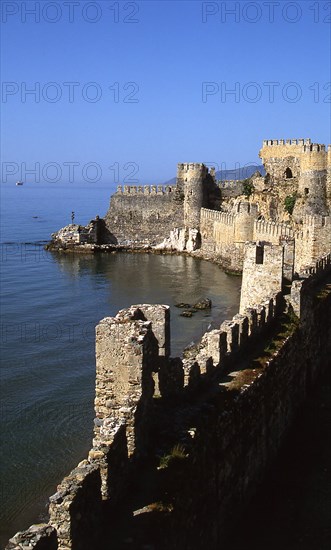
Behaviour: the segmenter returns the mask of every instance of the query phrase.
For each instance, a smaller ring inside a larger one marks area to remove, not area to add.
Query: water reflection
[[[3,294],[3,324],[0,380],[3,397],[0,419],[0,429],[3,437],[0,460],[2,479],[7,481],[1,486],[0,517],[0,544],[16,531],[27,527],[44,512],[48,495],[56,490],[56,485],[68,471],[84,458],[92,438],[95,373],[95,342],[94,327],[103,317],[115,315],[121,309],[137,303],[163,303],[171,305],[172,356],[178,355],[191,341],[199,338],[209,325],[217,326],[238,311],[241,278],[228,276],[213,264],[185,256],[167,256],[148,254],[131,254],[65,255],[44,253],[39,257],[34,253],[18,270],[15,257],[5,263],[7,271],[7,292]],[[214,304],[210,312],[199,311],[191,318],[181,318],[175,304],[181,302],[193,303],[203,297],[209,297]]]
[[[75,253],[66,255],[55,254],[54,257],[61,271],[73,279],[89,277],[93,279],[96,290],[103,291],[109,308],[109,314],[115,315],[118,310],[136,303],[164,303],[171,306],[172,354],[179,354],[188,343],[198,338],[209,328],[219,326],[222,321],[231,317],[238,312],[241,278],[227,275],[213,264],[187,256],[179,255],[132,254],[128,253],[85,255]],[[174,307],[176,303],[183,302],[193,304],[203,297],[208,297],[212,300],[213,306],[211,311],[198,312],[190,319],[180,317],[180,310]]]

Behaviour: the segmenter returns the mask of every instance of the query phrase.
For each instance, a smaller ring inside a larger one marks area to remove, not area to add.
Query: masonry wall
[[[184,219],[183,198],[176,194],[176,186],[144,186],[133,187],[125,186],[123,187],[119,186],[117,192],[111,197],[110,206],[105,218],[106,224],[108,228],[115,236],[119,243],[131,241],[138,242],[147,242],[157,244],[161,242],[164,238],[168,237],[171,230],[175,227],[183,227],[184,223]]]
[[[245,253],[242,282],[240,306],[239,313],[244,313],[247,308],[262,303],[274,294],[281,292],[282,288],[283,270],[283,247],[280,245],[268,245],[266,244],[258,246],[254,243],[250,243],[245,245]]]
[[[102,525],[101,494],[101,481],[99,467],[89,464],[85,461],[72,471],[61,483],[57,488],[57,492],[50,498],[50,505],[49,509],[50,519],[50,524],[56,529],[58,542],[58,550],[66,550],[78,548],[81,550],[91,550],[91,548],[97,548],[100,540]]]
[[[186,415],[191,425],[191,412],[196,407],[199,412],[189,455],[173,481],[178,489],[172,512],[162,536],[166,548],[185,550],[218,549],[237,517],[243,510],[278,450],[287,429],[318,373],[331,364],[331,292],[317,292],[315,285],[330,273],[331,260],[330,255],[301,274],[301,279],[293,282],[289,301],[300,321],[292,320],[291,329],[280,347],[262,363],[242,364],[249,355],[250,345],[260,345],[271,335],[282,308],[280,293],[267,297],[266,301],[223,323],[220,328],[206,333],[202,339],[196,355],[185,361],[167,358],[168,342],[168,310],[166,306],[139,305],[123,310],[114,318],[107,318],[100,323],[97,335],[98,388],[96,406],[97,421],[93,448],[86,459],[65,478],[51,498],[49,524],[15,535],[7,548],[13,550],[16,543],[42,550],[88,550],[101,547],[99,538],[103,531],[109,541],[110,534],[102,521],[102,497],[114,507],[128,499],[127,485],[133,465],[128,469],[128,461],[137,448],[138,439],[143,447],[149,441],[141,434],[147,434],[151,415],[136,414],[141,406],[148,413],[146,406],[154,394],[153,371],[158,369],[161,395],[178,407],[182,399],[181,420],[185,424]],[[154,516],[150,516],[151,523],[143,523],[143,530],[152,528]],[[107,491],[103,490],[102,477],[107,474]],[[107,407],[107,399],[117,399],[112,408]],[[134,472],[139,477],[139,462]]]
[[[331,367],[331,294],[324,298],[306,288],[301,295],[302,300],[299,313],[301,322],[279,350],[260,369],[258,363],[252,366],[252,370],[241,372],[234,363],[228,383],[224,384],[223,389],[209,403],[209,412],[204,415],[196,432],[194,450],[185,465],[185,478],[178,497],[174,520],[175,540],[172,547],[179,550],[218,549],[235,526],[239,512],[245,509],[257,485],[262,481],[264,473],[275,456],[293,419],[307,395],[312,383],[323,369]]]
[[[218,182],[219,187],[221,191],[222,197],[225,198],[237,197],[243,194],[243,182],[239,180],[224,180]]]
[[[263,146],[259,154],[263,161],[268,175],[266,179],[273,185],[288,181],[290,183],[297,182],[297,198],[293,214],[295,221],[300,222],[305,215],[326,215],[328,212],[328,203],[327,198],[329,191],[328,177],[327,175],[330,169],[330,153],[323,144],[311,143],[310,139],[300,140],[272,140],[264,141]]]
[[[254,224],[254,220],[257,214],[257,207],[247,201],[243,201],[238,204],[235,212],[228,213],[205,209],[201,209],[200,232],[201,230],[201,247],[204,252],[213,254],[220,259],[225,268],[241,271],[242,268],[244,245],[245,241],[253,239]]]
[[[303,221],[303,225],[295,232],[295,262],[294,271],[299,272],[304,268],[317,261],[322,256],[329,253],[331,249],[331,216],[306,216]]]
[[[280,238],[285,237],[294,237],[294,232],[292,227],[288,224],[270,221],[268,220],[255,220],[254,225],[253,240],[260,241],[265,241],[270,242],[274,244],[278,244]]]
[[[289,139],[285,140],[264,140],[262,148],[259,153],[260,158],[262,158],[267,174],[268,172],[274,181],[282,180],[286,178],[285,174],[286,168],[291,168],[294,177],[299,177],[302,172],[313,170],[326,170],[328,163],[328,154],[325,145],[312,143],[310,139]]]
[[[103,439],[107,428],[107,422],[117,425],[125,424],[129,458],[134,455],[138,456],[145,452],[148,446],[149,408],[154,392],[153,370],[157,372],[159,352],[158,342],[151,328],[151,323],[138,307],[120,311],[115,318],[104,318],[96,328],[96,387],[95,410],[98,422],[95,428],[95,439]],[[166,308],[161,313],[165,314]]]

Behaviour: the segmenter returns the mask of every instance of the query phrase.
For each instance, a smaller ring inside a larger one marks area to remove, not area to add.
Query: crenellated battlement
[[[218,262],[229,271],[243,271],[240,312],[206,333],[184,358],[170,356],[170,306],[139,304],[119,311],[116,316],[102,319],[96,328],[96,370],[94,436],[87,458],[64,479],[50,499],[50,518],[48,526],[34,527],[13,537],[8,550],[20,545],[38,549],[59,550],[104,548],[104,544],[95,538],[104,528],[100,507],[105,500],[108,520],[119,503],[134,513],[132,502],[142,502],[132,496],[132,479],[155,480],[155,466],[160,457],[171,453],[170,444],[184,444],[183,476],[188,475],[183,491],[174,501],[175,511],[170,522],[176,544],[168,544],[169,548],[193,548],[199,536],[199,547],[216,548],[222,540],[222,524],[238,514],[238,506],[257,484],[273,457],[311,382],[328,362],[331,354],[330,319],[330,295],[326,287],[317,295],[316,286],[331,269],[331,218],[328,203],[327,171],[330,167],[331,147],[302,138],[296,139],[264,140],[260,153],[266,169],[265,184],[250,197],[231,198],[221,212],[221,193],[204,163],[178,163],[176,185],[119,185],[111,200],[106,227],[119,241],[119,249],[146,241],[155,250],[170,234],[171,250],[183,251]],[[103,226],[97,219],[85,229],[71,224],[61,234],[62,241],[80,245],[88,239],[98,240]],[[284,209],[288,195],[296,199],[292,217]],[[107,531],[107,544],[116,547],[116,535]],[[179,542],[176,521],[186,527]],[[283,294],[284,281],[291,283],[291,293]],[[143,524],[148,527],[148,505],[146,501]],[[164,433],[170,434],[164,447],[160,439]],[[292,219],[291,224],[269,219]],[[115,520],[111,525],[114,532],[118,529]],[[199,523],[195,518],[206,513]],[[207,536],[216,538],[210,545]]]
[[[304,269],[299,273],[299,277],[305,279],[310,278],[315,281],[317,277],[323,276],[325,272],[331,269],[331,252],[318,260],[312,265]]]
[[[236,206],[235,212],[227,212],[211,210],[212,209],[201,208],[201,220],[211,220],[211,221],[223,223],[227,225],[231,225],[235,223],[236,219],[240,220],[243,215],[252,216],[256,216],[258,211],[256,204],[245,201],[240,201]]]
[[[264,158],[270,151],[271,156],[278,157],[282,157],[293,154],[294,155],[304,153],[317,152],[324,153],[326,152],[326,148],[325,144],[317,143],[312,143],[311,139],[304,139],[299,139],[264,140],[262,146],[260,157]],[[328,151],[331,151],[331,146],[328,144]]]
[[[298,139],[264,140],[259,155],[263,162],[267,175],[265,180],[268,186],[277,186],[287,183],[292,186],[291,193],[297,193],[298,197],[293,213],[293,220],[300,221],[305,214],[327,214],[328,210],[327,198],[330,194],[330,187],[328,176],[331,166],[331,147],[320,143],[314,143],[309,139]]]
[[[263,140],[263,147],[280,146],[285,146],[283,145],[290,146],[298,146],[296,145],[305,146],[303,145],[310,146],[312,143],[310,138],[303,139],[305,138],[300,138],[298,139],[291,139]]]
[[[132,195],[130,196],[139,195],[163,195],[167,194],[174,193],[176,189],[176,185],[152,185],[138,186],[118,185],[116,193],[118,195]]]
[[[268,237],[273,242],[275,238],[284,237],[294,237],[294,232],[292,227],[288,224],[284,222],[276,222],[268,220],[254,220],[254,240],[269,240]]]
[[[170,358],[170,306],[145,304],[134,305],[100,321],[96,328],[96,390],[93,446],[88,455],[58,486],[55,494],[50,497],[48,524],[38,525],[15,535],[6,548],[10,550],[22,545],[37,549],[57,550],[104,547],[99,535],[103,529],[103,501],[111,505],[111,510],[133,496],[127,492],[130,480],[141,473],[139,464],[133,457],[160,451],[152,446],[159,420],[157,415],[153,416],[155,397],[165,407],[173,407],[174,400],[190,436],[186,459],[191,469],[198,462],[197,471],[185,470],[190,476],[189,492],[192,496],[191,483],[199,476],[197,482],[206,492],[206,502],[210,502],[209,477],[217,464],[218,480],[217,490],[222,499],[222,506],[228,509],[230,505],[238,512],[238,500],[247,486],[247,477],[256,484],[274,456],[275,444],[288,429],[289,417],[293,419],[304,397],[308,373],[316,378],[323,367],[323,353],[328,364],[331,350],[327,322],[330,318],[329,298],[320,296],[313,302],[312,288],[331,270],[331,253],[327,254],[299,274],[299,279],[293,281],[287,301],[300,321],[291,319],[286,308],[279,277],[283,261],[282,245],[247,243],[244,271],[249,288],[254,290],[258,282],[261,301],[249,291],[249,305],[215,329],[205,332],[196,348],[196,353],[188,359]],[[288,314],[285,338],[277,328],[276,320]],[[220,399],[220,405],[216,407],[215,392],[218,387],[233,403],[229,408],[226,399]],[[246,465],[243,479],[234,487],[234,482],[238,477],[238,459]],[[256,356],[251,344],[264,341],[269,347]],[[210,435],[219,452],[212,454],[203,451],[210,447]],[[252,275],[259,267],[263,278],[256,281]],[[183,514],[187,517],[187,495],[184,494]],[[191,403],[189,416],[185,416],[188,395]],[[212,461],[208,469],[204,468],[207,453]],[[257,461],[257,449],[263,448],[261,462]],[[181,500],[176,502],[176,513],[181,513]],[[206,417],[206,422],[201,424],[200,409]],[[219,525],[220,514],[215,514],[215,525]],[[208,533],[212,510],[208,509]],[[172,530],[177,541],[177,526]],[[206,390],[212,388],[210,401]],[[252,424],[260,429],[247,430]],[[201,509],[200,494],[196,504]],[[196,419],[191,413],[196,406]],[[220,432],[214,430],[215,420]],[[203,213],[209,219],[210,211]],[[270,346],[270,334],[274,339]],[[202,388],[206,397],[202,400]]]
[[[210,220],[216,222],[221,222],[230,225],[234,223],[235,215],[230,213],[226,212],[217,211],[204,208],[201,208],[201,219],[202,221],[206,220]]]
[[[304,215],[302,222],[303,228],[305,228],[305,226],[318,228],[327,227],[331,227],[331,216],[320,216],[316,215],[312,216],[306,215],[305,217]]]
[[[202,163],[178,163],[177,165],[177,169],[183,171],[187,172],[191,172],[195,171],[207,173],[208,171],[208,167],[207,167]]]

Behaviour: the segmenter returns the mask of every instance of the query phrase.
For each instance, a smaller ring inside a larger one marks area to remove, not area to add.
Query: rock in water
[[[184,311],[180,313],[180,316],[184,317],[188,317],[188,318],[192,317],[193,313],[191,311],[185,310]]]
[[[210,299],[209,298],[205,298],[200,300],[193,306],[195,309],[201,309],[199,310],[205,309],[209,309],[212,307],[212,303]]]

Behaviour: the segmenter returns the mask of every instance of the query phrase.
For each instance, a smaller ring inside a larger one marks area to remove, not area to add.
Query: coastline
[[[286,331],[283,335],[284,330],[280,326],[281,338],[278,342],[276,338],[276,348],[272,351],[267,353],[266,360],[261,363],[262,367],[256,368],[251,373],[245,370],[241,373],[241,367],[238,372],[233,372],[233,366],[238,371],[238,366],[237,362],[241,355],[241,349],[239,355],[235,353],[234,347],[229,356],[225,357],[221,361],[219,366],[216,365],[212,368],[207,366],[209,359],[206,365],[207,370],[203,373],[194,375],[194,380],[192,377],[193,372],[191,367],[193,358],[187,361],[184,366],[186,383],[189,386],[184,386],[184,396],[188,391],[190,396],[190,401],[195,395],[198,399],[199,391],[203,391],[199,398],[199,401],[206,399],[206,406],[208,403],[208,383],[213,384],[213,380],[216,381],[221,376],[221,381],[227,373],[231,374],[232,381],[226,383],[223,387],[228,395],[228,399],[223,392],[217,397],[211,385],[211,400],[209,406],[214,405],[218,411],[220,424],[228,427],[229,433],[228,438],[231,433],[231,441],[235,435],[243,430],[245,434],[247,429],[245,417],[246,418],[247,407],[251,407],[254,400],[258,404],[266,389],[269,396],[272,401],[276,402],[278,397],[285,407],[289,407],[289,411],[278,409],[281,414],[281,418],[272,420],[277,423],[271,429],[277,429],[282,436],[277,444],[273,439],[272,432],[270,434],[271,439],[268,444],[271,445],[269,452],[274,459],[279,448],[280,440],[283,440],[283,432],[287,432],[290,420],[294,418],[295,411],[297,411],[298,405],[303,401],[308,387],[306,379],[311,377],[310,384],[318,372],[320,366],[322,369],[323,358],[325,355],[327,347],[325,342],[325,347],[320,357],[321,361],[321,365],[314,367],[314,373],[310,373],[302,368],[301,330],[308,331],[309,335],[313,329],[313,335],[320,330],[320,324],[324,322],[323,320],[328,318],[327,308],[330,306],[330,284],[325,295],[323,290],[318,290],[319,280],[323,275],[322,265],[319,265],[314,274],[301,282],[306,290],[302,297],[308,292],[307,297],[300,307],[303,308],[300,314],[302,321],[302,329],[298,325],[298,320],[294,322],[291,316],[287,322],[285,318]],[[97,484],[97,474],[99,467],[104,476],[106,472],[104,461],[106,456],[102,433],[100,434],[98,426],[96,428],[94,446],[89,453],[89,458],[78,465],[79,466],[68,475],[58,487],[58,492],[50,498],[51,506],[50,523],[46,526],[41,526],[37,529],[38,535],[44,539],[53,536],[55,532],[53,526],[51,529],[50,525],[55,526],[59,529],[63,522],[67,522],[65,509],[66,511],[69,502],[74,502],[78,497],[75,487],[80,486],[80,483],[93,483],[94,490],[91,494],[92,501],[89,502],[92,506],[93,499],[97,498]],[[179,494],[175,499],[174,504],[176,512],[174,513],[173,520],[177,525],[177,522],[182,523],[182,514],[184,509],[186,510],[185,514],[190,526],[189,533],[189,538],[192,542],[193,533],[195,532],[194,519],[196,516],[195,507],[199,506],[199,498],[196,502],[196,493],[191,491],[189,480],[190,479],[197,479],[194,473],[196,461],[200,462],[200,454],[204,447],[213,435],[215,429],[214,437],[219,438],[217,423],[214,427],[214,413],[210,418],[211,423],[207,432],[205,430],[206,426],[203,424],[197,428],[200,434],[196,441],[196,444],[190,449],[189,453],[192,457],[193,462],[189,462],[190,467],[187,473],[189,479],[186,479],[183,488],[182,486],[183,493]],[[109,452],[107,450],[107,456],[113,456],[113,453],[123,452],[122,445],[123,429],[123,425],[120,425],[119,431],[112,432],[108,433],[106,430],[105,434],[109,445],[109,440],[114,442],[110,443]],[[118,322],[116,319],[104,319],[99,325],[99,332],[102,327],[106,327],[108,322],[117,322],[124,323],[125,330],[130,330],[130,316],[135,309],[133,308],[127,310],[123,310],[118,315]],[[277,312],[279,305],[270,309],[267,317],[264,315],[264,320],[268,317],[269,320],[267,325],[262,324],[264,328],[262,332],[263,338],[267,343],[266,337],[270,330],[272,336],[272,328],[277,317]],[[252,410],[250,413],[251,422],[256,422],[258,427],[260,422],[270,422],[272,415],[269,419],[269,414],[272,410],[268,411],[270,405],[266,403],[263,407],[267,407],[261,419],[259,409],[254,408],[254,415]],[[264,469],[259,467],[258,461],[267,459],[266,457],[262,458],[265,452],[263,450],[262,455],[256,463],[251,463],[250,466],[253,484],[256,475],[259,480]],[[230,511],[223,509],[220,526],[221,532],[223,529],[223,535],[228,530],[230,523]],[[153,538],[154,534],[151,523],[153,514],[149,508],[138,512],[145,514],[147,523],[150,529],[146,534]],[[202,349],[200,345],[198,352],[199,361],[201,365],[203,362],[202,357],[206,359],[203,350],[207,344],[203,337],[201,341]],[[175,545],[174,547],[186,547],[184,542],[185,534],[176,530],[178,536],[175,537],[179,546]],[[311,292],[315,293],[315,307],[314,317],[310,319],[311,311],[310,298],[309,296]],[[233,449],[231,452],[239,452],[238,459],[240,455],[244,450],[241,445],[235,444],[235,440],[233,440]],[[287,362],[287,356],[290,356],[292,369],[285,369],[285,374],[280,375],[284,372],[284,361]],[[133,470],[131,473],[134,475],[138,474],[140,461],[132,463]],[[88,544],[93,547],[94,542],[91,542],[97,534],[94,528],[89,536],[89,540]],[[234,492],[232,498],[235,497],[237,489],[242,492],[241,484],[246,478],[238,480],[238,488],[233,487]],[[250,437],[245,436],[246,445],[252,445],[255,450],[255,442]],[[89,519],[95,522],[95,528],[102,518],[98,514]],[[121,477],[124,472],[119,471],[117,475],[119,475],[118,480],[120,484],[117,490],[121,491],[125,488],[121,485]],[[102,371],[100,371],[101,365],[98,366],[98,358],[97,360],[97,388],[98,386],[98,376],[103,378]],[[323,264],[323,268],[328,272],[330,265],[330,256]],[[295,378],[300,374],[303,378],[299,385],[293,385]],[[267,390],[270,384],[268,380],[270,377],[273,382],[272,394],[269,395],[269,390]],[[124,406],[123,410],[126,418],[130,425],[131,421],[131,415],[127,416],[127,410]],[[290,392],[296,393],[297,397],[294,404],[292,398],[289,402]],[[247,344],[254,347],[255,338],[259,338],[257,333],[251,341],[251,338]],[[153,310],[156,306],[134,306],[146,308],[146,312]],[[145,420],[142,418],[143,425],[138,430],[148,430],[148,425],[144,426]],[[16,536],[31,537],[32,533],[27,532]],[[219,444],[223,445],[223,441],[224,433],[222,428],[221,431],[222,436]],[[212,533],[210,533],[210,544],[213,545],[214,541]],[[238,406],[242,410],[239,416],[235,412]],[[179,388],[174,391],[178,392],[178,399],[180,399],[181,391]],[[297,282],[294,282],[292,286],[296,293]],[[174,380],[170,382],[173,374],[169,380],[170,387],[176,382]],[[306,310],[307,306],[309,310],[309,320],[306,316]],[[102,328],[102,332],[99,333],[99,342],[102,337],[104,329]],[[99,351],[96,356],[103,361],[102,356]],[[103,389],[101,385],[99,388],[99,394],[101,397]],[[104,478],[102,487],[106,490],[106,481]],[[162,396],[160,401],[158,398],[156,402],[162,406]],[[314,286],[314,280],[317,285],[317,291],[313,290]],[[187,517],[187,504],[191,510]],[[211,462],[208,472],[211,472],[213,467]],[[96,405],[97,418],[101,418],[98,414],[98,406]],[[225,402],[229,404],[230,408],[224,407]],[[110,424],[111,430],[114,430],[114,424]],[[305,353],[308,353],[309,348],[305,347]],[[118,399],[120,399],[120,395],[114,392]],[[270,464],[270,455],[266,463]],[[122,350],[122,344],[118,341],[119,346]],[[147,396],[146,407],[150,398]],[[264,342],[261,340],[260,345],[264,346]],[[159,331],[156,324],[154,329]],[[297,394],[299,388],[302,393]],[[247,494],[251,495],[251,488]],[[207,475],[207,471],[202,476],[204,477]],[[116,501],[113,501],[113,506],[116,505]],[[308,364],[311,360],[307,357]],[[278,303],[278,297],[274,305]],[[231,470],[231,476],[235,474]],[[232,338],[234,334],[231,329]],[[13,542],[18,539],[14,537]],[[198,542],[196,548],[200,547]],[[245,451],[245,461],[247,459]],[[209,457],[209,461],[214,459]],[[225,470],[221,477],[225,475]],[[103,425],[98,423],[96,426]],[[96,510],[97,511],[99,505],[98,503]],[[272,317],[269,316],[272,311]],[[275,320],[272,320],[276,314]],[[116,515],[112,518],[115,520]],[[164,308],[165,306],[157,306]],[[267,328],[271,322],[269,329]],[[138,429],[138,425],[134,429]],[[101,438],[99,442],[99,438],[101,434]],[[321,289],[323,289],[323,282],[322,285]],[[211,338],[212,333],[209,333]],[[234,342],[232,339],[232,346]],[[243,350],[246,349],[244,345]],[[105,366],[108,365],[106,361]],[[136,387],[135,392],[138,391]],[[184,500],[186,503],[184,507]],[[259,426],[258,431],[261,429]],[[138,468],[137,472],[134,471]],[[262,326],[259,330],[262,330]],[[213,333],[218,331],[212,331]],[[262,429],[262,435],[264,431]],[[228,524],[226,526],[224,522]],[[290,323],[287,327],[288,322]],[[287,388],[285,393],[285,388]],[[67,499],[69,499],[67,504]],[[205,536],[203,540],[205,541]],[[207,337],[208,333],[205,336]],[[203,398],[204,393],[205,397]]]
[[[53,253],[66,254],[70,254],[91,255],[104,253],[109,254],[123,253],[136,254],[153,254],[158,255],[189,256],[193,258],[203,260],[217,265],[222,271],[228,275],[239,276],[242,274],[242,270],[230,269],[224,266],[224,263],[221,258],[214,254],[199,249],[192,251],[182,250],[178,250],[167,248],[158,248],[152,245],[138,245],[134,244],[130,245],[96,244],[87,244],[67,246],[61,246],[51,241],[44,246],[45,250]]]

